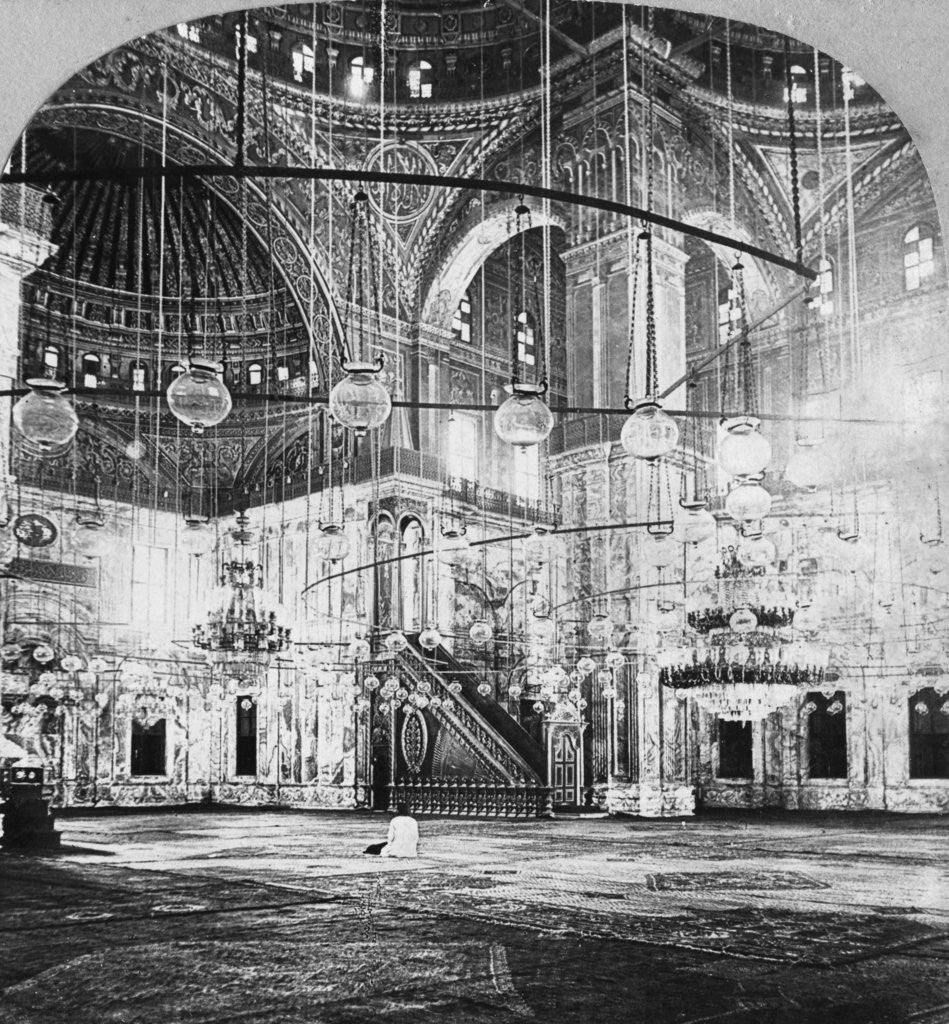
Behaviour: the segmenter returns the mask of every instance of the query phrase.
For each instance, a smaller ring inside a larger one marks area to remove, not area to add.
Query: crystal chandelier
[[[218,663],[231,665],[243,662],[253,666],[266,666],[273,655],[288,649],[290,642],[290,628],[279,623],[276,609],[270,607],[262,587],[262,566],[249,560],[225,562],[222,567],[220,600],[208,613],[207,623],[193,628],[193,642],[195,647],[208,652],[212,660]]]

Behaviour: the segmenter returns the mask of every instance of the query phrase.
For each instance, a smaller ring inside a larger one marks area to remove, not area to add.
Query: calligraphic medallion
[[[434,190],[432,186],[407,183],[369,183],[367,188],[372,208],[387,219],[399,223],[411,222],[419,217],[434,200]],[[366,170],[409,175],[417,174],[438,175],[439,170],[431,154],[420,146],[403,142],[387,142],[377,146],[369,155],[364,165]]]

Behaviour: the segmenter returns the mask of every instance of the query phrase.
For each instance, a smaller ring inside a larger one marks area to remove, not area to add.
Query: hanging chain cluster
[[[354,194],[350,207],[349,263],[347,272],[346,295],[347,316],[344,321],[343,332],[343,349],[345,361],[363,361],[368,357],[370,348],[368,341],[370,330],[368,319],[372,311],[378,311],[379,301],[375,255],[371,240],[368,194],[361,189]],[[355,345],[351,336],[350,323],[355,314]]]

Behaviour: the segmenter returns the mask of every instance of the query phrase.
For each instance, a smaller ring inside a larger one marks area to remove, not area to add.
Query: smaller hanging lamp
[[[538,382],[523,381],[520,376],[521,349],[526,350],[527,332],[535,329],[531,327],[525,300],[526,251],[526,231],[531,228],[530,212],[522,197],[514,212],[514,229],[521,237],[520,265],[516,275],[517,291],[513,301],[516,307],[511,318],[511,382],[504,387],[510,396],[499,406],[494,415],[494,431],[502,441],[525,450],[543,443],[549,437],[554,425],[554,416],[544,398],[549,388],[542,368]],[[536,351],[542,354],[544,342],[542,337],[536,340]],[[533,283],[535,301],[537,298],[537,282],[535,277]]]
[[[196,557],[200,557],[211,552],[216,544],[216,536],[214,528],[207,516],[192,513],[185,516],[183,529],[179,535],[178,546],[181,550]]]
[[[344,356],[340,364],[345,376],[333,386],[329,396],[329,412],[335,421],[358,436],[379,428],[389,419],[392,407],[391,394],[378,377],[385,362],[381,355],[374,361],[368,358],[369,341],[368,337],[367,310],[375,311],[378,317],[380,307],[375,268],[375,256],[369,233],[368,195],[362,189],[355,194],[350,206],[350,249],[347,282],[347,300],[348,316],[355,319],[355,349],[351,350],[344,338]],[[377,325],[377,335],[381,337],[382,329],[380,321]]]
[[[340,525],[335,523],[320,523],[320,532],[316,538],[315,547],[317,557],[334,564],[343,560],[348,554],[350,550],[349,541]]]
[[[635,458],[651,463],[671,453],[678,445],[679,429],[675,421],[662,410],[659,395],[656,330],[653,249],[653,232],[644,224],[637,241],[645,250],[645,380],[644,396],[634,401],[632,397],[633,357],[636,321],[635,296],[639,262],[628,269],[634,279],[630,310],[626,408],[632,412],[622,427],[620,440],[624,449]],[[654,188],[655,115],[654,106],[653,67],[650,59],[644,68],[644,86],[648,98],[646,120],[646,209],[652,209]]]

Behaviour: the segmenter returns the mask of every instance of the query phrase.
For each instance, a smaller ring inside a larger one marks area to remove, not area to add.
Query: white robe
[[[417,858],[417,847],[419,839],[418,823],[410,816],[398,815],[391,820],[387,837],[387,843],[380,852],[380,856],[398,858]]]

